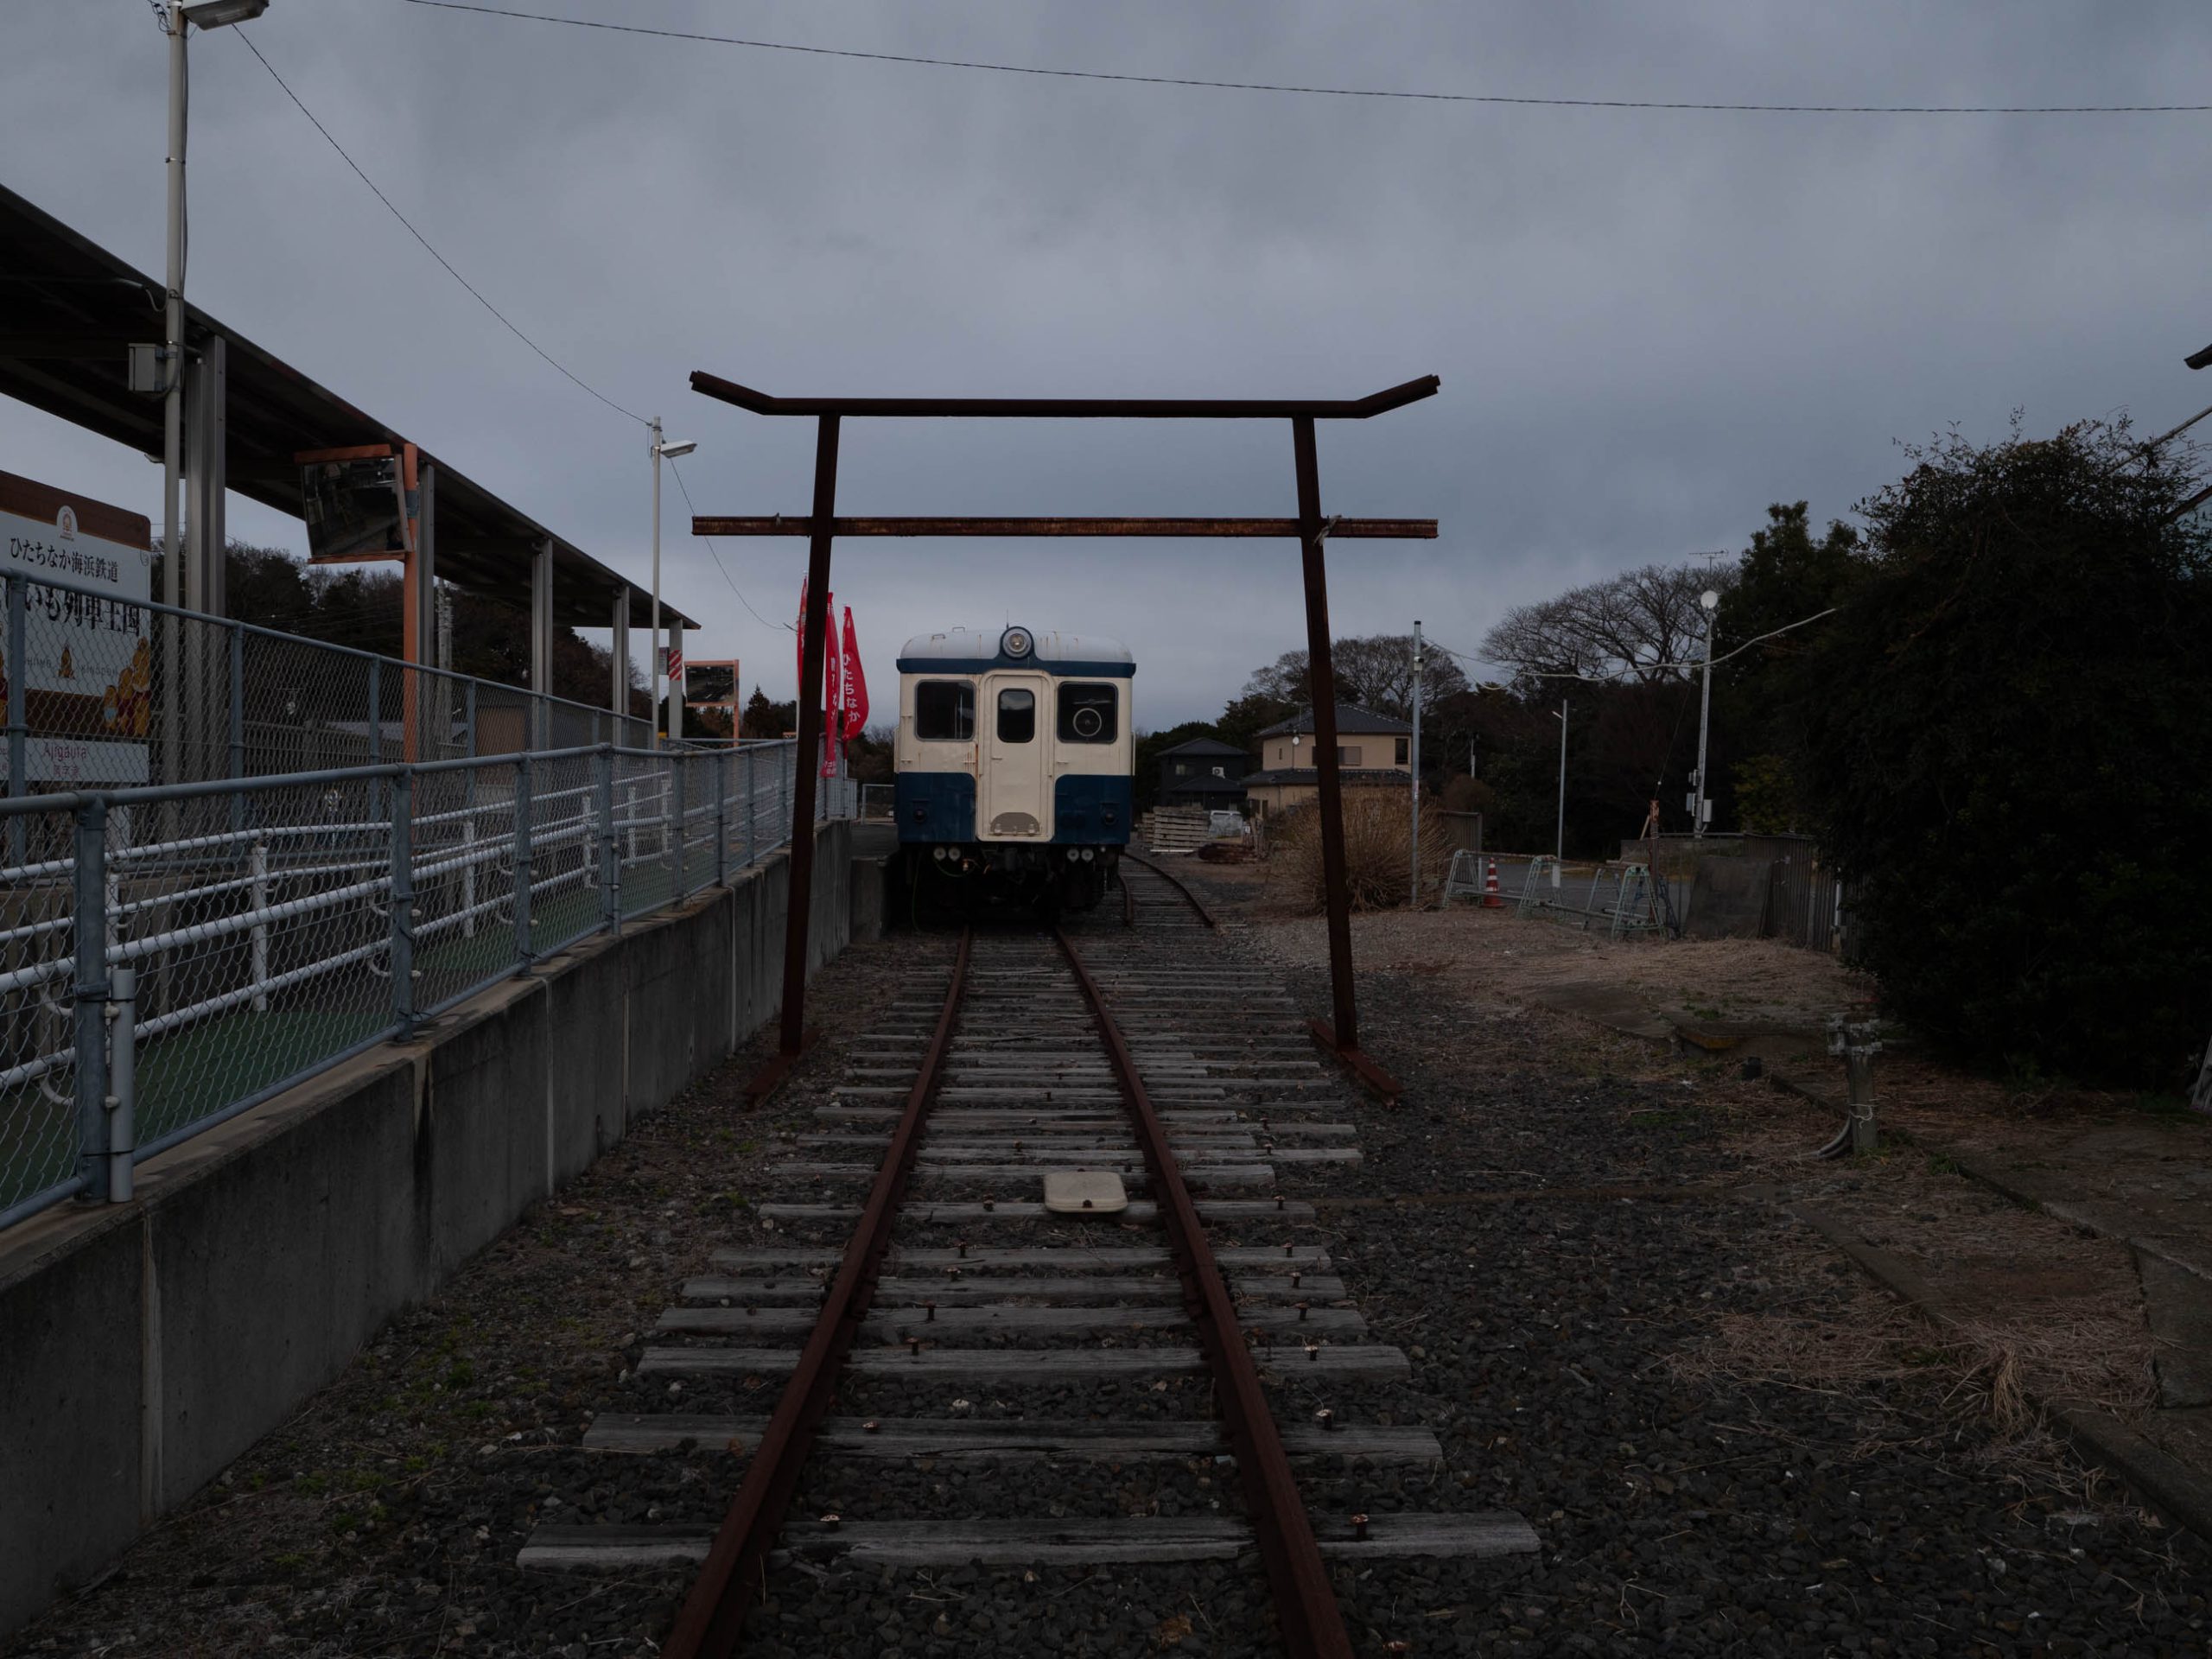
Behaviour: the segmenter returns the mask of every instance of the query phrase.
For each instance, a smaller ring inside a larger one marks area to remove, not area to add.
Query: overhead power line
[[[1953,105],[1769,103],[1525,96],[1236,80],[1192,76],[1095,70],[837,48],[531,12],[451,0],[405,0],[407,3],[439,10],[660,39],[881,63],[1067,79],[1305,96],[1570,109],[1783,114],[2075,116],[2107,114],[2212,113],[2209,104],[2101,105]]]
[[[1838,607],[1831,607],[1744,641],[1730,651],[1710,658],[1711,666],[1725,663],[1765,641],[1833,614]],[[1635,683],[1629,675],[1593,675],[1573,671],[1534,670],[1517,664],[1502,664],[1538,678],[1573,679],[1591,683]],[[1697,671],[1709,665],[1705,658],[1682,662],[1639,661],[1630,665],[1634,671]],[[1444,645],[1433,638],[1424,642],[1471,664],[1479,665],[1485,660]]]
[[[569,380],[603,404],[643,426],[650,423],[597,390],[549,353],[505,315],[448,261],[395,205],[278,73],[241,27],[231,30],[263,65],[288,98],[380,202],[436,262],[509,332]]]
[[[723,563],[712,537],[705,537],[704,540],[714,563],[741,606],[765,626],[798,632],[796,625],[790,623],[775,623],[762,616],[750,603],[738,588]],[[683,496],[687,508],[695,518],[698,516],[674,457],[668,457],[671,471]]]

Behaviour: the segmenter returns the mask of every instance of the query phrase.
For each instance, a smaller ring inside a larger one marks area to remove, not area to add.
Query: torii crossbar
[[[822,684],[832,543],[836,537],[1294,537],[1300,543],[1334,1020],[1311,1021],[1314,1039],[1380,1094],[1395,1098],[1402,1087],[1360,1049],[1349,929],[1349,901],[1325,557],[1325,540],[1335,537],[1433,539],[1435,519],[1325,519],[1321,512],[1314,422],[1323,419],[1364,419],[1434,395],[1441,384],[1433,374],[1356,400],[779,397],[698,371],[690,378],[693,390],[758,414],[815,418],[817,432],[811,512],[797,517],[694,517],[694,535],[804,537],[810,547],[798,712],[798,727],[779,1052],[746,1089],[756,1099],[774,1089],[805,1046],[804,1002],[815,848],[812,830],[823,717],[819,696],[806,690]],[[846,417],[1287,419],[1291,424],[1297,499],[1296,518],[838,518],[835,500],[841,420]]]

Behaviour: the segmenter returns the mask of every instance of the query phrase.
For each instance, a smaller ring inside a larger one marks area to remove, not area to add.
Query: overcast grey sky
[[[702,512],[806,511],[811,427],[745,415],[687,390],[695,366],[779,392],[1352,396],[1435,372],[1441,396],[1373,422],[1322,428],[1324,510],[1440,518],[1437,543],[1346,544],[1331,556],[1337,632],[1427,630],[1469,651],[1505,607],[1622,567],[1743,544],[1770,500],[1807,499],[1824,520],[1899,471],[1896,445],[1953,423],[1976,438],[2126,410],[2155,429],[2212,400],[2179,359],[2212,337],[2202,205],[2212,116],[1800,116],[1518,108],[1095,84],[674,43],[362,0],[275,0],[251,37],[342,143],[470,281],[585,380],[701,445],[684,473]],[[2202,3],[1785,6],[1740,1],[1522,0],[1513,4],[1024,0],[512,0],[531,9],[838,47],[1141,73],[1538,96],[1858,103],[2212,102]],[[384,212],[235,38],[194,40],[192,299],[634,577],[646,576],[650,476],[642,430],[573,387],[497,325]],[[953,623],[1069,627],[1122,637],[1137,652],[1141,724],[1213,714],[1253,666],[1303,642],[1292,544],[847,543],[834,586],[855,611],[880,710],[901,638]],[[1278,423],[848,423],[840,508],[849,512],[1290,512],[1289,437]],[[146,270],[162,266],[165,54],[147,0],[13,1],[0,60],[0,179]],[[0,466],[159,516],[159,473],[133,454],[21,406],[0,402]],[[669,493],[666,591],[709,625],[690,652],[744,658],[746,682],[789,695],[791,638],[743,610]],[[776,624],[794,608],[801,543],[721,543],[728,578]],[[233,533],[299,549],[298,524],[232,498]]]

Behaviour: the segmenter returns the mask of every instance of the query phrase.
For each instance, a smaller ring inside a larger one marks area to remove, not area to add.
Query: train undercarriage
[[[965,915],[1026,910],[1045,916],[1093,911],[1118,883],[1119,846],[1030,845],[969,842],[931,844],[908,843],[902,848],[906,884],[917,913]]]

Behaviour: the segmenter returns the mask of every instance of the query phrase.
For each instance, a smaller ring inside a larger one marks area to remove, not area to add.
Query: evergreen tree
[[[2212,1029],[2212,888],[2202,878],[2202,848],[2212,791],[2212,537],[2183,511],[2198,482],[2189,465],[2145,457],[2120,427],[2094,422],[1979,448],[1953,435],[1915,453],[1911,473],[1863,505],[1872,560],[1795,667],[1796,769],[1823,849],[1851,884],[1846,925],[1854,954],[1879,976],[1887,1005],[1942,1046],[1968,1058],[2122,1082],[2174,1086]]]

